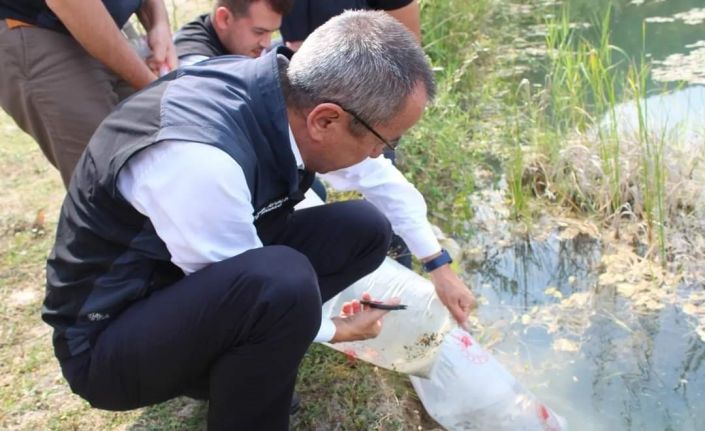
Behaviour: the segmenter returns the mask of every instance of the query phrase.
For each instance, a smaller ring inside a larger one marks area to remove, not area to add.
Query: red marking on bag
[[[539,403],[536,408],[538,417],[543,425],[543,429],[546,431],[561,431],[561,427],[560,424],[555,417],[552,416],[550,410],[543,404]]]
[[[453,336],[459,343],[462,347],[462,353],[465,358],[470,362],[474,364],[484,364],[490,361],[490,357],[489,353],[485,352],[480,347],[479,352],[472,352],[471,349],[475,342],[470,335],[465,335],[459,336],[453,333]]]
[[[454,334],[453,336],[460,342],[465,349],[467,349],[473,345],[473,341],[471,337],[468,335],[463,335],[460,337]]]
[[[542,421],[547,421],[550,416],[550,415],[547,409],[543,404],[539,405],[539,415]]]

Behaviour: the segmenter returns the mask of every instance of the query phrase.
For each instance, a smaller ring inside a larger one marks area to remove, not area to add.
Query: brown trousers
[[[24,26],[9,28],[4,20],[0,20],[0,105],[14,120],[19,127],[34,138],[49,161],[60,171],[64,185],[68,186],[74,168],[90,138],[100,123],[122,99],[132,92],[129,86],[84,50],[72,37],[46,29]]]

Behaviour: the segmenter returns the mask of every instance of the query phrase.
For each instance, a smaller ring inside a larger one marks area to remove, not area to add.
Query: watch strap
[[[442,249],[440,255],[424,263],[422,267],[425,272],[430,272],[438,268],[443,265],[452,263],[453,261],[449,253],[444,249]]]

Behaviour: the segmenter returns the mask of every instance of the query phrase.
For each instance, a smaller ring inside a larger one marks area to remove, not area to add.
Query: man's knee
[[[259,293],[258,303],[266,304],[267,312],[273,320],[282,321],[292,321],[301,327],[316,331],[320,323],[321,304],[320,293],[318,285],[318,277],[308,258],[299,252],[287,246],[269,246],[261,248],[253,255],[247,271],[248,282],[257,287]]]
[[[384,214],[368,201],[361,200],[359,201],[351,201],[350,205],[354,207],[352,214],[355,220],[356,231],[362,235],[367,235],[371,243],[378,245],[382,249],[386,251],[391,243],[392,235],[392,229],[389,221]]]

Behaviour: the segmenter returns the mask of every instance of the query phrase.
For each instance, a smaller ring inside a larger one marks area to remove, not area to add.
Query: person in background
[[[393,229],[403,236],[428,273],[438,296],[456,321],[463,325],[476,302],[471,292],[450,266],[451,260],[433,235],[424,198],[382,154],[383,148],[395,149],[398,137],[418,122],[435,91],[434,75],[419,45],[404,27],[381,11],[347,12],[327,22],[308,37],[295,56],[283,46],[255,59],[233,56],[216,57],[169,74],[124,102],[100,125],[79,162],[61,210],[55,245],[47,261],[47,289],[41,318],[53,328],[54,350],[72,390],[100,409],[126,410],[159,403],[180,395],[202,393],[208,400],[208,430],[285,431],[288,427],[290,406],[299,363],[312,340],[335,342],[372,338],[379,334],[384,310],[352,305],[353,312],[322,320],[321,304],[378,267],[385,257]],[[366,199],[337,202],[295,211],[315,173],[323,173],[336,189],[361,191]]]
[[[187,66],[212,57],[224,55],[239,55],[258,58],[263,52],[271,47],[273,33],[280,28],[283,15],[291,10],[294,0],[216,0],[214,11],[210,14],[201,15],[195,20],[183,26],[175,35],[174,41],[180,66]],[[310,188],[325,202],[328,194],[325,185],[316,177]]]
[[[193,21],[183,26],[175,35],[174,41],[179,61],[181,66],[189,65],[211,57],[225,55],[241,55],[251,57],[259,57],[264,50],[270,47],[272,40],[272,34],[280,28],[283,14],[291,10],[293,0],[216,0],[214,9],[212,13],[202,15]]]
[[[281,27],[282,38],[287,47],[296,51],[306,37],[318,27],[331,18],[347,10],[383,10],[406,26],[420,43],[421,39],[420,20],[420,8],[417,0],[338,0],[334,1],[326,0],[296,0],[292,11],[285,15]]]
[[[0,0],[0,105],[13,119],[20,128],[34,138],[50,163],[60,171],[63,183],[67,187],[76,164],[95,129],[120,101],[135,90],[141,89],[156,79],[159,70],[176,68],[176,58],[167,14],[163,0]],[[147,42],[153,54],[145,60],[138,55],[120,30],[134,12],[147,31]]]

